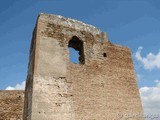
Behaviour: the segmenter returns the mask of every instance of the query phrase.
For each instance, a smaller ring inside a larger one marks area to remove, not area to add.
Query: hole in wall
[[[68,45],[69,49],[69,53],[70,63],[83,64],[85,63],[84,56],[84,52],[83,41],[81,41],[78,37],[74,36],[73,36],[71,40],[69,41]]]
[[[107,54],[105,53],[103,53],[103,57],[107,57]]]

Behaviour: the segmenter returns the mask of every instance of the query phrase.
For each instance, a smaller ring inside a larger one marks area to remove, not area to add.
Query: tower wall
[[[117,113],[126,114],[136,114],[142,112],[142,108],[139,93],[135,76],[133,62],[129,48],[113,44],[109,42],[106,34],[94,27],[75,20],[53,15],[41,14],[38,18],[36,27],[33,36],[30,55],[30,59],[27,84],[25,95],[25,105],[24,120],[95,120],[106,120],[117,119]],[[69,60],[69,44],[71,40],[73,40],[72,47],[80,50],[81,57],[80,59],[81,64],[72,64]],[[83,47],[78,47],[81,45],[77,44],[77,39],[82,42]],[[76,37],[76,41],[72,39]]]

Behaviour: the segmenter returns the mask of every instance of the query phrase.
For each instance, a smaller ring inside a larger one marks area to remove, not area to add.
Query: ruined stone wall
[[[108,42],[107,35],[96,28],[78,21],[58,16],[45,14],[41,14],[37,21],[35,36],[33,47],[31,47],[31,51],[34,51],[31,58],[32,64],[29,64],[29,73],[31,73],[32,79],[28,77],[26,90],[24,120],[94,120],[108,120],[117,119],[117,113],[127,114],[131,113],[135,114],[143,111],[142,108],[139,94],[135,77],[134,68],[129,48],[112,44]],[[69,49],[68,51],[69,42],[75,37],[83,43],[83,51],[82,55],[83,59],[82,64],[71,64],[69,60]]]
[[[24,104],[24,91],[8,91],[0,90],[0,120],[22,120]]]
[[[141,103],[134,72],[133,64],[130,52],[128,48],[118,46],[114,45],[109,45],[107,48],[107,58],[105,58],[101,61],[96,61],[98,60],[93,61],[88,65],[81,65],[71,64],[69,67],[69,79],[72,83],[73,97],[75,113],[75,120],[80,120],[82,119],[87,120],[91,119],[100,120],[109,120],[118,119],[118,115],[119,113],[123,115],[128,114],[135,114],[142,113],[142,108]]]

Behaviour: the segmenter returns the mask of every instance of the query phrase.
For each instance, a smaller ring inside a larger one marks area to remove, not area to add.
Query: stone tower
[[[36,26],[34,30],[30,51],[30,57],[28,74],[25,93],[25,99],[24,120],[116,120],[126,114],[133,114],[142,113],[142,108],[134,70],[133,62],[129,48],[113,44],[109,42],[106,33],[101,32],[101,31],[93,26],[82,23],[82,22],[60,16],[45,14],[40,14],[38,18]],[[69,47],[73,48],[79,52],[79,64],[70,63],[69,54]],[[116,116],[120,114],[122,116]]]

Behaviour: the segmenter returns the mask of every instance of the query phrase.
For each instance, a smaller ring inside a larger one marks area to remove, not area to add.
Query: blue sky
[[[157,97],[156,101],[158,100],[160,100],[160,96],[157,96],[157,90],[159,94],[160,92],[159,88],[160,84],[160,64],[159,66],[160,60],[160,18],[160,0],[78,0],[35,0],[2,0],[0,6],[0,71],[0,89],[5,89],[9,86],[15,87],[17,84],[21,85],[21,82],[24,86],[24,80],[26,79],[29,55],[29,51],[32,34],[36,21],[38,14],[42,12],[45,13],[56,14],[75,19],[82,21],[86,23],[91,24],[108,33],[109,40],[113,43],[122,45],[127,46],[131,49],[135,66],[136,74],[137,74],[138,84],[145,109],[150,109],[145,106],[147,104],[151,104],[155,101],[149,101],[142,98],[149,97]]]

